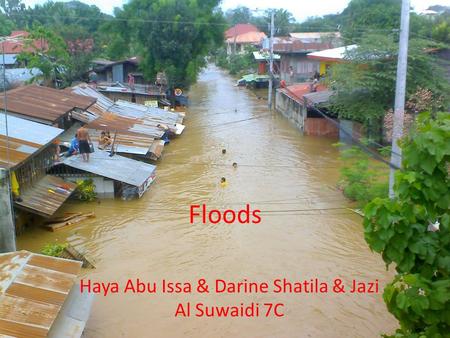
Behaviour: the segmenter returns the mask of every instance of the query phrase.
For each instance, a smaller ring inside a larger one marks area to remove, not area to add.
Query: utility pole
[[[15,229],[13,217],[12,198],[10,182],[9,155],[9,140],[7,111],[6,76],[6,68],[4,46],[4,40],[0,40],[2,47],[2,69],[3,85],[4,103],[3,101],[4,108],[5,130],[6,139],[7,165],[5,169],[0,168],[0,252],[16,251],[15,236]]]
[[[233,53],[231,54],[236,55],[237,47],[237,40],[236,25],[234,27],[234,38],[233,49]]]
[[[391,164],[389,182],[389,197],[394,199],[394,192],[395,168],[400,168],[402,159],[401,150],[398,144],[399,139],[403,136],[403,131],[404,113],[406,90],[407,64],[409,35],[410,7],[410,0],[402,0],[401,19],[399,49],[397,69],[396,91],[395,98],[394,117],[392,139]]]
[[[269,66],[269,74],[270,78],[269,79],[268,100],[268,106],[271,111],[272,107],[272,101],[273,81],[273,46],[274,26],[274,12],[273,10],[271,14],[270,35],[270,39],[269,43],[270,47]]]

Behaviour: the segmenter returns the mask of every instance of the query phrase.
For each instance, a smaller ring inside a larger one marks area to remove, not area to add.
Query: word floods
[[[190,223],[192,224],[199,220],[203,224],[211,223],[216,224],[222,222],[229,224],[235,223],[246,224],[257,224],[261,222],[261,215],[260,217],[261,210],[258,209],[252,210],[248,203],[245,208],[240,210],[235,210],[229,209],[222,211],[217,209],[207,210],[207,206],[204,204],[200,205],[190,205]]]

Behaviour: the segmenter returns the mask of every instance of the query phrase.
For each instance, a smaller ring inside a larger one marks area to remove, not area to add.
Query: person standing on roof
[[[83,127],[82,127],[78,129],[77,134],[77,138],[79,142],[79,150],[82,156],[83,161],[88,162],[89,162],[89,155],[91,151],[90,146],[91,140],[87,129]]]

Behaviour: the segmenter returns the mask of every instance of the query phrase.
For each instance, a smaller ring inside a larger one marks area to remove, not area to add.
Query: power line
[[[376,159],[392,168],[393,164],[390,162],[384,159],[381,155],[374,151],[373,151],[359,140],[354,137],[352,133],[348,132],[345,128],[341,128],[340,123],[334,119],[330,118],[326,113],[322,111],[318,108],[313,105],[309,107],[313,109],[326,119],[338,127],[338,130],[341,131],[351,138],[350,139],[366,152],[370,154]],[[286,90],[290,93],[296,97],[298,96],[287,88],[283,88]],[[359,136],[363,136],[362,135],[358,133]],[[397,167],[395,167],[395,169],[400,169]],[[372,142],[375,143],[377,142]],[[391,152],[392,154],[392,149]]]
[[[116,21],[123,22],[137,22],[144,23],[167,24],[195,25],[220,26],[228,27],[231,26],[227,23],[212,22],[192,21],[161,20],[160,19],[154,20],[147,19],[129,18],[125,18],[111,17],[107,18],[103,17],[89,17],[67,16],[59,15],[31,14],[17,14],[13,13],[9,16],[16,16],[22,19],[33,18],[33,17],[40,18],[46,18],[55,20],[59,19],[79,20],[84,21],[101,21],[112,22]]]
[[[376,152],[372,150],[361,142],[361,141],[353,137],[353,135],[344,129],[339,127],[339,123],[333,119],[329,117],[323,112],[319,109],[315,107],[311,107],[324,117],[330,121],[334,124],[338,126],[339,130],[343,132],[348,136],[362,149],[366,152],[370,154],[376,159],[381,162],[382,162],[392,168],[395,165],[390,162],[386,160],[380,155]],[[400,168],[394,167],[398,170]]]

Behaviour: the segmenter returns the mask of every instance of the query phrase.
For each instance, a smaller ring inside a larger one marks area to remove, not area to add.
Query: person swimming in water
[[[222,187],[226,187],[228,183],[227,182],[225,177],[222,177],[220,181],[221,188]]]

